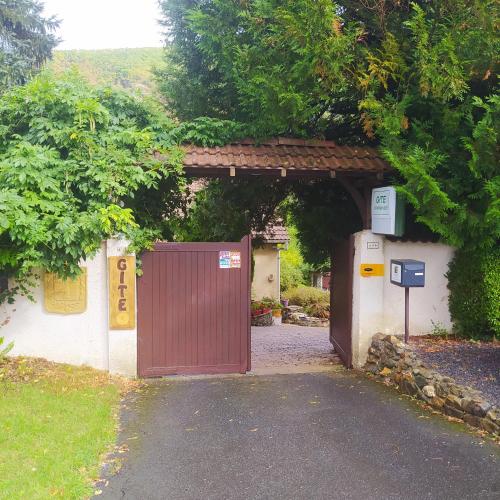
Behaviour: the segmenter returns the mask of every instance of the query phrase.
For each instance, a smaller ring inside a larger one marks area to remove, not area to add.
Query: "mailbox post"
[[[390,278],[392,284],[405,288],[405,343],[408,343],[409,337],[409,289],[413,287],[425,287],[425,262],[409,259],[397,259],[395,260],[391,260],[391,271]]]

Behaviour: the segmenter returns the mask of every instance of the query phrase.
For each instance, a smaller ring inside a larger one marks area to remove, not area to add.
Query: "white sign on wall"
[[[402,236],[404,231],[404,205],[397,195],[396,190],[392,185],[387,187],[375,188],[372,191],[371,216],[372,214],[372,233]]]

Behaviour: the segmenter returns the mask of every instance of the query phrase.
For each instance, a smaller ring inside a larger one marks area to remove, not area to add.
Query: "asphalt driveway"
[[[500,499],[500,454],[497,446],[463,430],[462,426],[428,414],[390,389],[361,377],[344,372],[152,381],[143,392],[134,395],[125,402],[122,418],[121,444],[129,448],[120,471],[111,477],[98,498],[155,499],[353,499]]]

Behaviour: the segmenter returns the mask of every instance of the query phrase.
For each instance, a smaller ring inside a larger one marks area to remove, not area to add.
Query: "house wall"
[[[279,269],[280,265],[279,260],[279,251],[274,244],[266,244],[261,247],[253,250],[254,266],[254,271],[252,283],[252,297],[257,300],[267,297],[271,297],[279,300],[280,296]],[[273,276],[273,281],[268,281],[271,275]]]
[[[443,326],[447,329],[451,329],[452,325],[448,307],[448,293],[446,275],[449,263],[453,257],[454,251],[451,247],[436,243],[406,242],[391,242],[384,237],[365,230],[355,234],[355,251],[353,273],[353,315],[352,330],[353,352],[353,366],[358,367],[364,365],[373,335],[379,332],[396,335],[404,335],[404,289],[390,283],[390,260],[397,258],[423,260],[426,264],[426,280],[424,288],[411,288],[410,293],[410,335],[421,335],[429,333],[433,330],[432,321]],[[361,277],[360,264],[384,264],[384,276]]]
[[[44,291],[43,276],[38,286],[33,290],[34,302],[24,297],[17,297],[13,305],[4,304],[0,306],[0,336],[5,337],[6,343],[14,342],[14,347],[10,355],[20,355],[42,357],[52,361],[80,365],[87,365],[95,368],[129,376],[135,376],[137,372],[136,344],[137,330],[110,330],[108,326],[108,275],[107,256],[125,255],[127,242],[111,240],[104,243],[94,259],[81,263],[87,268],[87,305],[84,313],[74,314],[59,314],[46,312],[44,301]]]

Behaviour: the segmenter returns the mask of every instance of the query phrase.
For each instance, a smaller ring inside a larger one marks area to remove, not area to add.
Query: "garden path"
[[[320,327],[304,327],[287,324],[268,327],[252,327],[252,372],[260,374],[287,373],[301,373],[327,371],[340,366],[341,362],[338,356],[334,353],[333,348],[329,340],[329,329]]]

